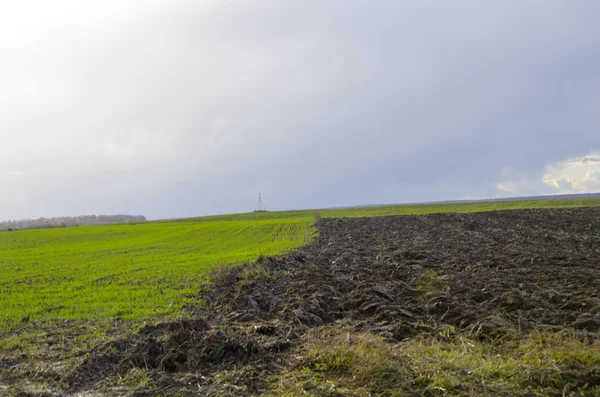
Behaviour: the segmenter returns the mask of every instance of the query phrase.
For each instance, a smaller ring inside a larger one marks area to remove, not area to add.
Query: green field
[[[305,244],[315,235],[314,210],[239,214],[152,222],[139,224],[14,231],[0,233],[0,330],[10,328],[22,321],[65,319],[92,319],[121,317],[128,319],[149,318],[162,315],[177,314],[185,303],[192,301],[200,289],[208,270],[217,266],[235,264],[254,260],[260,255],[275,255]],[[422,214],[440,212],[470,212],[507,209],[592,206],[600,205],[600,199],[579,199],[573,200],[521,201],[430,205],[401,206],[318,210],[321,217],[347,217]]]
[[[239,263],[256,259],[257,255],[271,255],[297,247],[309,239],[313,231],[309,222],[298,220],[278,221],[269,219],[258,221],[235,221],[145,224],[82,227],[21,231],[0,233],[0,322],[6,325],[30,316],[30,320],[52,318],[80,318],[89,319],[104,316],[130,318],[159,315],[176,312],[199,291],[203,276],[214,266]]]
[[[261,213],[245,213],[176,219],[177,222],[200,222],[240,220],[256,220],[273,219],[280,220],[301,219],[310,220],[317,212],[322,218],[353,217],[392,216],[401,215],[419,215],[448,212],[467,213],[500,210],[512,210],[542,208],[569,208],[593,206],[600,206],[600,199],[593,198],[577,199],[530,200],[510,201],[482,202],[435,204],[396,205],[385,206],[363,207],[344,208],[309,210],[277,211]],[[172,222],[172,220],[157,222]]]

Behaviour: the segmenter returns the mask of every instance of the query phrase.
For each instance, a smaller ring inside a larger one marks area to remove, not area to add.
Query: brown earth
[[[571,329],[582,338],[594,341],[600,333],[600,208],[505,211],[484,213],[318,220],[320,236],[307,246],[287,255],[260,259],[255,263],[222,270],[213,275],[213,285],[199,296],[207,303],[197,307],[190,306],[188,318],[145,327],[136,333],[90,349],[89,354],[61,378],[64,393],[77,393],[89,390],[110,390],[109,394],[154,395],[254,395],[268,391],[272,376],[281,373],[290,363],[290,358],[309,329],[329,324],[343,325],[356,331],[377,334],[392,345],[409,338],[428,333],[443,338],[444,330],[467,332],[479,340],[491,341],[537,330],[557,331]],[[115,387],[116,381],[138,367],[152,373],[151,388],[134,391]],[[591,367],[585,378],[587,384],[600,385],[600,369]]]

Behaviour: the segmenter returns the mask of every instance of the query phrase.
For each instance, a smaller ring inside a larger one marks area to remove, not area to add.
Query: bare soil
[[[441,331],[451,328],[457,332],[467,332],[477,338],[493,341],[536,330],[559,331],[569,329],[592,342],[600,335],[600,208],[503,211],[481,213],[346,219],[321,219],[317,224],[320,234],[312,243],[288,255],[260,259],[256,262],[216,272],[210,286],[198,296],[207,304],[188,307],[189,317],[145,327],[135,333],[119,337],[103,345],[91,347],[86,355],[61,376],[56,389],[65,395],[97,390],[113,395],[169,395],[177,392],[181,395],[257,395],[268,391],[272,377],[284,371],[302,338],[311,328],[331,324],[340,324],[360,332],[371,332],[393,345],[422,334],[445,335]],[[146,370],[151,379],[142,387],[118,386],[118,381],[136,368]],[[582,382],[600,385],[600,368],[590,368]],[[0,361],[0,368],[9,368],[13,363]]]

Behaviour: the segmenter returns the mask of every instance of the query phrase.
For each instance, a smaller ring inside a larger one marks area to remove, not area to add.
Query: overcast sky
[[[600,2],[595,0],[465,1],[289,0],[136,1],[24,0],[0,4],[0,219],[87,214],[141,213],[151,219],[251,211],[261,191],[268,210],[600,191]]]

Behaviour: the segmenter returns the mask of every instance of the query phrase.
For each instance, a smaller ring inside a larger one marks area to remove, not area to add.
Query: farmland
[[[596,395],[600,390],[600,273],[599,250],[600,199],[418,205],[237,214],[120,225],[0,232],[0,395],[27,395],[95,392],[101,395],[284,395],[393,395],[393,390],[438,395]]]
[[[215,266],[239,263],[256,259],[260,255],[272,255],[299,246],[310,238],[312,231],[310,223],[300,220],[281,221],[267,220],[245,222],[237,221],[219,222],[142,224],[68,228],[21,231],[0,234],[0,268],[2,272],[0,283],[0,322],[6,327],[27,318],[31,320],[52,319],[87,319],[101,317],[139,318],[175,313],[198,293],[206,272]]]
[[[578,199],[527,200],[505,201],[472,202],[458,203],[430,204],[391,205],[364,207],[340,208],[312,210],[274,211],[259,213],[252,212],[248,213],[223,215],[178,219],[177,222],[202,222],[236,220],[255,220],[274,219],[284,221],[292,219],[302,219],[309,222],[315,213],[325,218],[391,216],[404,215],[420,215],[449,212],[456,213],[468,213],[489,211],[552,208],[574,208],[592,206],[600,206],[600,198],[583,198]]]
[[[207,272],[217,266],[253,261],[260,255],[276,255],[305,244],[315,235],[313,210],[226,215],[122,225],[80,227],[22,231],[0,233],[0,268],[2,272],[0,283],[0,330],[11,327],[25,319],[30,320],[120,318],[132,319],[177,314],[185,303],[194,301]],[[575,207],[600,204],[599,199],[520,201],[373,207],[318,210],[320,217],[357,217],[459,212],[469,213],[481,211],[551,207]]]

